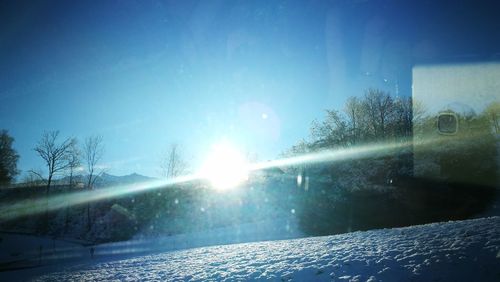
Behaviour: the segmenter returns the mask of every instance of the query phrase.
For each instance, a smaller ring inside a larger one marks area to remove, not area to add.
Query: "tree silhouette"
[[[1,130],[0,133],[0,185],[3,185],[11,183],[15,177],[19,172],[17,169],[17,163],[19,156],[15,150],[12,147],[14,140],[8,133],[7,130]]]
[[[179,146],[176,144],[172,144],[169,149],[169,150],[162,159],[160,164],[162,172],[162,176],[168,178],[173,178],[182,175],[186,170],[187,166],[180,153]]]
[[[46,193],[49,193],[50,188],[54,175],[62,172],[68,169],[71,165],[70,159],[70,155],[71,149],[76,141],[76,139],[72,138],[67,138],[62,142],[58,144],[57,139],[60,131],[52,131],[50,132],[44,132],[36,147],[34,149],[37,153],[44,161],[47,167],[48,172],[46,189]]]
[[[60,131],[51,131],[49,132],[44,132],[36,147],[34,149],[37,153],[44,161],[47,167],[48,172],[46,187],[46,209],[43,231],[48,231],[49,223],[49,211],[48,213],[49,205],[49,194],[51,185],[54,175],[62,172],[68,169],[71,165],[70,158],[71,149],[77,140],[73,138],[67,138],[60,143],[56,142]],[[41,177],[41,175],[33,171],[31,172]]]
[[[103,171],[97,172],[97,164],[101,159],[104,152],[103,140],[102,136],[96,135],[85,138],[83,150],[84,160],[86,166],[87,174],[87,189],[92,190],[98,175]],[[87,202],[87,229],[90,230],[92,221],[90,211],[90,202]]]

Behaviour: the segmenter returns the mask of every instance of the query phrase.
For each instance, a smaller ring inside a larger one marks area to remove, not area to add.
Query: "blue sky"
[[[211,146],[224,138],[245,151],[258,155],[261,160],[271,159],[307,135],[311,120],[323,117],[323,109],[340,108],[348,96],[361,95],[366,87],[378,87],[399,95],[411,95],[411,66],[417,61],[470,53],[491,54],[499,43],[490,44],[491,31],[500,30],[494,14],[488,7],[479,9],[482,20],[463,27],[462,12],[469,7],[451,4],[438,6],[431,1],[390,7],[394,1],[337,1],[332,4],[319,1],[94,1],[40,1],[32,4],[4,3],[0,13],[0,127],[7,129],[16,140],[15,147],[21,156],[19,167],[22,171],[43,168],[43,164],[32,149],[44,130],[59,130],[62,136],[84,138],[95,133],[103,136],[106,149],[103,162],[113,174],[139,173],[149,175],[157,175],[160,157],[171,143],[178,143],[191,166],[197,167]],[[467,13],[469,21],[478,19],[474,13]],[[470,37],[478,37],[470,44]]]

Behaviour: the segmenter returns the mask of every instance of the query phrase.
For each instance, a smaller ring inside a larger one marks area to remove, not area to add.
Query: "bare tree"
[[[81,152],[78,146],[77,140],[75,138],[75,140],[72,144],[69,149],[68,156],[69,168],[68,166],[69,176],[69,184],[70,188],[73,187],[73,179],[75,170],[79,168],[81,164],[80,158],[81,156]]]
[[[413,106],[411,97],[399,97],[394,100],[394,104],[392,120],[392,128],[393,132],[396,136],[403,137],[410,137],[412,133]]]
[[[345,106],[344,111],[346,115],[350,138],[350,143],[353,145],[360,141],[363,136],[363,127],[366,123],[365,118],[365,114],[363,110],[363,106],[362,102],[359,98],[355,97],[350,97],[346,102]]]
[[[84,160],[87,172],[87,189],[92,190],[95,182],[97,178],[103,171],[97,172],[97,164],[101,159],[104,152],[103,140],[102,136],[96,135],[85,138],[83,150]],[[87,229],[90,230],[91,226],[90,204],[88,201],[87,206]]]
[[[88,174],[87,179],[87,189],[92,190],[97,177],[103,171],[97,172],[97,164],[101,159],[104,152],[103,140],[102,136],[97,135],[95,136],[86,137],[83,149],[83,153],[86,170]]]
[[[68,156],[71,148],[76,141],[74,138],[67,138],[62,142],[58,144],[57,139],[60,131],[51,131],[49,132],[44,132],[36,147],[34,149],[37,153],[44,161],[47,167],[48,173],[46,184],[46,207],[44,224],[43,228],[44,232],[48,230],[49,224],[48,201],[49,193],[53,177],[57,174],[62,172],[69,168],[70,164]],[[34,171],[30,172],[37,175],[43,179],[42,175]]]
[[[368,89],[365,93],[364,100],[363,100],[366,113],[367,113],[369,118],[375,139],[385,138],[387,136],[388,124],[390,120],[393,109],[394,102],[391,96],[386,92],[375,89]]]
[[[69,168],[68,166],[69,180],[69,189],[72,189],[74,185],[74,179],[73,181],[75,169],[78,169],[81,164],[80,158],[81,156],[81,152],[78,146],[77,140],[75,138],[75,142],[73,142],[69,149],[68,156]],[[64,229],[65,233],[68,230],[70,214],[69,216],[70,209],[68,201],[66,201],[65,210],[65,214]]]
[[[181,156],[179,146],[176,144],[172,144],[167,152],[162,159],[160,165],[162,172],[162,176],[168,178],[173,178],[181,175],[186,172],[187,167],[186,163]]]
[[[51,131],[49,132],[44,132],[36,147],[34,149],[37,153],[44,161],[47,167],[48,171],[46,190],[47,195],[48,194],[53,178],[56,174],[60,173],[68,169],[71,164],[69,158],[70,151],[76,140],[75,138],[67,138],[62,142],[58,144],[57,139],[60,131]],[[33,174],[37,172],[32,171]]]
[[[32,170],[27,171],[27,172],[22,181],[26,187],[33,187],[42,186],[46,185],[46,180],[43,178],[41,170],[36,170],[36,171],[32,169]]]
[[[340,112],[336,110],[326,110],[327,116],[325,120],[321,122],[313,121],[311,128],[311,136],[313,137],[314,141],[312,145],[317,149],[326,147],[330,148],[335,147],[342,147],[348,145],[348,126],[344,116]]]

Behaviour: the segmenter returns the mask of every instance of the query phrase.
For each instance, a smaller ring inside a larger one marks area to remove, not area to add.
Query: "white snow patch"
[[[91,261],[77,265],[61,267],[57,272],[38,277],[36,281],[138,280],[163,280],[201,281],[252,280],[313,281],[455,281],[494,281],[500,277],[499,259],[500,243],[500,217],[485,218],[453,222],[439,223],[395,229],[387,229],[321,237],[215,246],[133,257],[112,261]],[[7,276],[5,280],[15,277],[19,280],[20,276]]]

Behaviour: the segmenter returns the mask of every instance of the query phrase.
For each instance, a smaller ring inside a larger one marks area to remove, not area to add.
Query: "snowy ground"
[[[424,225],[404,228],[378,230],[323,237],[216,246],[168,252],[110,260],[99,259],[72,265],[60,266],[57,271],[34,279],[39,281],[70,280],[219,280],[262,280],[329,281],[333,280],[348,281],[500,281],[500,216],[480,219]],[[23,277],[22,271],[8,271],[0,274],[0,280]]]
[[[25,268],[29,268],[41,265],[46,265],[53,262],[56,263],[60,261],[74,260],[78,260],[84,257],[88,256],[88,249],[84,246],[85,242],[81,241],[73,240],[58,239],[27,234],[11,233],[2,232],[0,235],[0,271],[5,271],[10,269]]]

